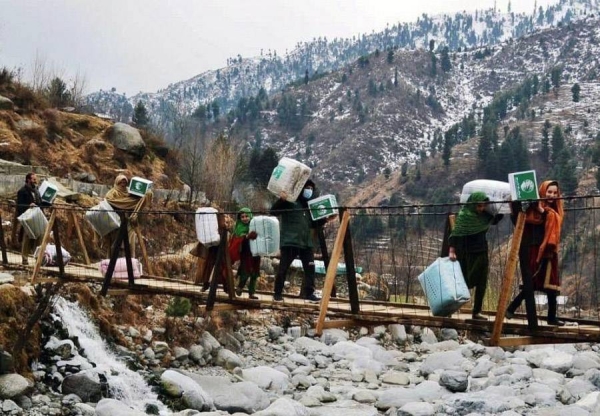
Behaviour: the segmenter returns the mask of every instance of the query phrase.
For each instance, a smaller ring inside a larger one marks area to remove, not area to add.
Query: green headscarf
[[[244,224],[240,218],[242,213],[246,213],[250,217],[250,221],[253,217],[252,213],[250,209],[246,207],[242,208],[238,212],[234,229],[233,234],[235,236],[240,236],[245,235],[249,233],[249,222],[248,224]]]
[[[458,214],[451,236],[458,237],[477,234],[481,232],[487,231],[494,217],[485,212],[478,214],[476,210],[476,204],[489,201],[489,199],[484,192],[474,192],[469,197],[466,205],[462,207]]]

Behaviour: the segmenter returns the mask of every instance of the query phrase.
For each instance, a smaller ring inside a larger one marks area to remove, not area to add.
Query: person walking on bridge
[[[253,218],[253,214],[249,208],[243,208],[238,212],[236,222],[229,243],[229,250],[230,258],[232,263],[239,261],[237,276],[239,282],[236,291],[236,296],[241,296],[248,280],[248,291],[250,299],[259,299],[255,294],[257,281],[260,274],[260,256],[253,256],[250,247],[250,240],[256,239],[257,235],[256,231],[250,231],[250,222]]]
[[[475,293],[472,312],[472,318],[478,320],[488,320],[481,313],[488,280],[489,265],[488,246],[486,235],[490,225],[496,224],[503,218],[502,214],[493,215],[485,210],[489,199],[484,192],[474,192],[469,197],[466,205],[461,208],[456,219],[455,225],[449,237],[449,260],[454,261],[459,261],[463,275],[469,288],[475,288]]]
[[[281,254],[279,268],[276,278],[275,283],[273,300],[277,302],[283,301],[283,292],[287,271],[296,257],[300,258],[304,272],[303,288],[301,293],[304,299],[315,302],[321,301],[319,297],[315,295],[315,266],[313,249],[314,245],[314,239],[312,229],[318,225],[312,220],[308,207],[308,201],[316,196],[314,181],[308,179],[304,185],[301,193],[295,202],[287,202],[287,194],[282,191],[279,199],[271,206],[270,215],[280,216],[280,250]]]
[[[42,202],[37,185],[38,183],[37,173],[31,172],[26,174],[24,186],[19,189],[17,193],[16,218],[18,217],[30,208],[38,206],[49,206],[49,204]],[[23,227],[21,225],[19,233],[19,238],[21,242],[22,265],[28,265],[28,258],[31,253],[33,248],[41,244],[42,237],[35,239],[30,238],[24,231]]]
[[[555,326],[563,326],[565,322],[557,318],[557,297],[560,292],[560,279],[558,269],[558,254],[564,211],[559,184],[554,180],[546,180],[539,187],[539,195],[542,199],[529,205],[525,212],[525,225],[519,251],[519,259],[522,277],[524,284],[532,284],[533,290],[542,291],[546,293],[548,300],[547,324]],[[527,295],[523,288],[508,307],[506,313],[507,318],[512,319],[515,312]],[[521,201],[512,201],[511,206],[511,218],[515,223],[518,214],[522,209]]]
[[[141,210],[151,205],[153,195],[150,190],[142,197],[137,196],[129,193],[128,188],[129,181],[126,175],[120,173],[115,179],[113,188],[109,190],[105,197],[108,202],[115,210],[126,211],[129,221],[128,234],[128,238],[132,257],[135,257],[136,229],[138,225],[139,214]],[[107,254],[110,259],[112,247],[118,236],[119,230],[115,230],[105,237],[108,242]]]

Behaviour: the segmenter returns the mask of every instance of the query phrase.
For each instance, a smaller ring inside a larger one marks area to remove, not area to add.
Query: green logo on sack
[[[276,179],[280,179],[280,178],[283,173],[285,169],[285,167],[281,165],[278,165],[274,170],[272,174],[272,176],[276,178]]]

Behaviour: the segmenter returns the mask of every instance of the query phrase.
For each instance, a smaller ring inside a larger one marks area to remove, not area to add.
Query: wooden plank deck
[[[346,325],[352,322],[362,325],[373,325],[395,323],[434,327],[446,327],[486,334],[492,333],[495,316],[493,312],[487,312],[488,321],[472,320],[470,311],[462,310],[449,317],[438,317],[432,316],[428,307],[424,305],[361,301],[359,314],[352,314],[349,301],[342,298],[331,298],[328,305],[327,316],[329,322],[326,326]],[[504,319],[503,336],[499,345],[521,345],[539,342],[548,343],[557,342],[600,342],[600,321],[565,319],[568,326],[560,327],[548,326],[543,319],[539,321],[539,329],[533,333],[528,330],[526,316],[517,316],[512,319]],[[164,294],[196,298],[201,301],[206,301],[208,294],[193,282],[156,276],[141,276],[131,288],[126,279],[112,279],[111,290],[115,295],[136,294]],[[271,293],[257,293],[259,299],[251,301],[246,293],[231,300],[225,292],[218,290],[215,310],[224,309],[267,309],[297,311],[319,314],[321,304],[307,301],[296,296],[284,296],[283,302],[273,302]],[[90,266],[72,263],[65,267],[65,282],[81,282],[88,281],[103,283],[103,278],[96,263]],[[21,266],[21,257],[19,253],[8,252],[9,265],[5,268],[22,270],[24,279],[29,282],[33,269],[34,259],[30,257],[29,266]],[[51,277],[54,282],[58,274],[58,267],[42,267],[42,275],[36,280],[40,283],[51,280],[43,276]],[[345,321],[336,324],[335,320]]]

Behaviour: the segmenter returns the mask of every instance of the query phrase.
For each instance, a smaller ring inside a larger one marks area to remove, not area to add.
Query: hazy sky
[[[489,8],[494,6],[494,0],[189,0],[0,0],[0,66],[24,68],[26,79],[37,54],[50,64],[66,79],[79,71],[87,80],[87,92],[114,87],[119,91],[131,95],[141,91],[152,92],[178,81],[190,78],[207,70],[225,67],[227,58],[240,54],[244,57],[257,56],[261,50],[275,49],[282,56],[300,41],[309,41],[315,37],[325,36],[329,39],[380,30],[399,21],[413,21],[423,13],[432,14]],[[512,12],[532,11],[536,0],[512,0]],[[506,12],[508,0],[497,0],[497,8]],[[537,5],[555,4],[558,0],[537,0]]]

